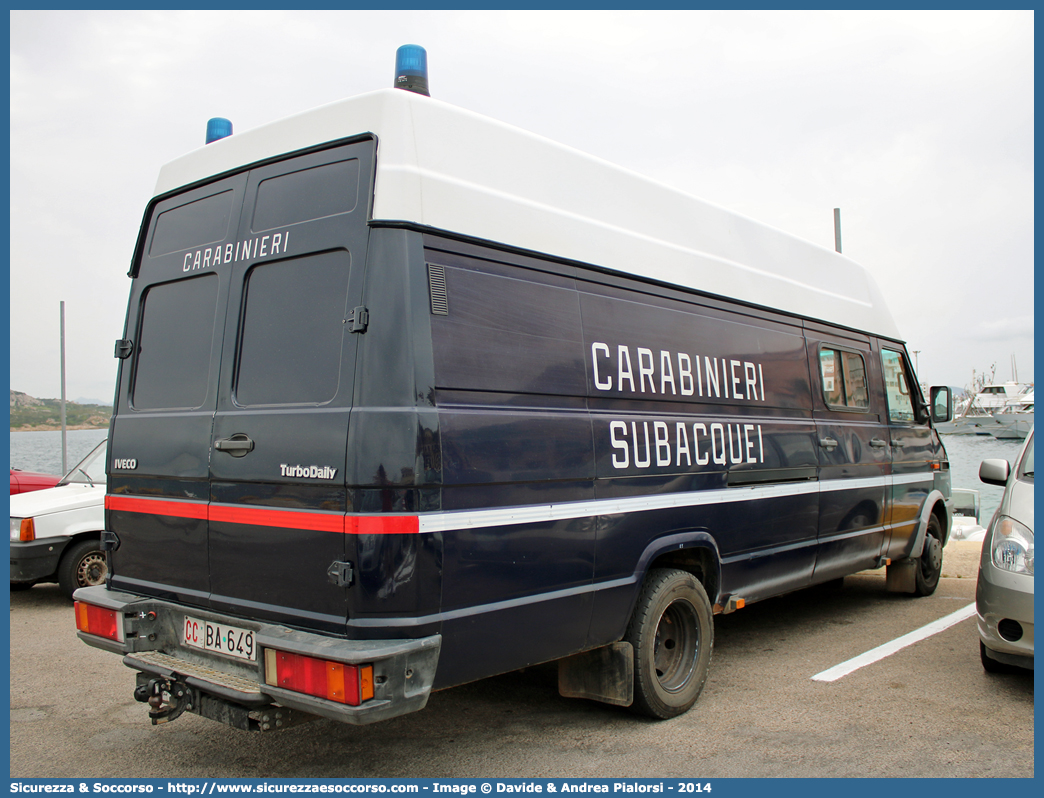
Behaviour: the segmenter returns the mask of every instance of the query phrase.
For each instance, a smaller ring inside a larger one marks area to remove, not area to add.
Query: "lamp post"
[[[61,389],[60,404],[61,426],[62,464],[62,474],[67,473],[67,446],[66,423],[66,384],[65,361],[65,303],[61,300],[60,305],[60,371]]]

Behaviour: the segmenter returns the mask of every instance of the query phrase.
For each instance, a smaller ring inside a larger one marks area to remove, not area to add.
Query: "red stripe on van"
[[[336,532],[344,532],[344,516],[339,514],[317,513],[266,508],[222,505],[211,505],[209,517],[211,521],[284,528]]]
[[[395,515],[346,515],[234,505],[209,505],[197,502],[185,502],[115,495],[106,495],[105,500],[106,509],[153,515],[188,518],[240,524],[333,532],[356,535],[371,534],[419,534],[419,520],[417,516]]]
[[[116,495],[105,495],[105,509],[110,510],[125,511],[138,513],[205,520],[208,516],[208,506],[204,503],[188,501],[184,502]]]
[[[383,515],[363,516],[345,516],[345,534],[417,534],[419,530],[419,520],[417,516],[395,515]]]

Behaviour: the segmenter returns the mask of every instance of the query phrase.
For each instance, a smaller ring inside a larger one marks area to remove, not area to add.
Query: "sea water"
[[[941,436],[949,458],[952,478],[952,487],[978,490],[980,494],[980,525],[987,526],[999,504],[1005,488],[982,483],[978,477],[979,464],[985,459],[1003,459],[1013,464],[1023,442],[1019,440],[1003,440],[989,436],[958,434]]]
[[[24,470],[59,475],[63,475],[62,462],[62,438],[60,429],[53,431],[10,431],[10,467]],[[107,436],[107,429],[94,429],[90,430],[67,430],[66,437],[67,466],[66,471],[70,470]]]
[[[984,484],[978,480],[978,469],[982,459],[999,458],[1013,463],[1021,445],[1021,441],[995,439],[991,436],[963,435],[944,435],[942,438],[949,457],[953,487],[980,490],[981,511],[980,524],[987,525],[1002,497],[1003,488]],[[35,431],[31,432],[11,431],[10,463],[12,467],[52,474],[61,474],[61,431]],[[107,430],[67,430],[67,463],[69,470],[107,436]]]

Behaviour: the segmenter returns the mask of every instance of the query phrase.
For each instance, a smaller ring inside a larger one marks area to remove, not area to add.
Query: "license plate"
[[[183,631],[184,645],[203,650],[221,653],[232,657],[251,661],[255,660],[255,642],[254,631],[193,618],[185,617]]]

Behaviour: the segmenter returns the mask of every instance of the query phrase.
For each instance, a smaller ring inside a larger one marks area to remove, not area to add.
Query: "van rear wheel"
[[[692,707],[702,691],[709,669],[713,644],[713,625],[711,604],[703,587],[689,572],[672,569],[654,569],[648,574],[624,639],[632,645],[634,653],[634,711],[659,719],[666,719],[682,714]]]

